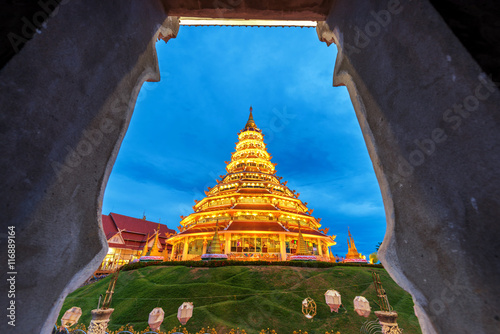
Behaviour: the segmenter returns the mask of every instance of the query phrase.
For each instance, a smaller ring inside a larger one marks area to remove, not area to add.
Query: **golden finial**
[[[250,112],[248,120],[245,126],[245,129],[252,128],[257,128],[257,127],[254,121],[252,112],[253,110],[252,106],[250,106]]]

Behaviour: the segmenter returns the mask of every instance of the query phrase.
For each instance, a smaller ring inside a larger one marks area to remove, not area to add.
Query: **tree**
[[[382,244],[382,242],[378,242],[376,246],[376,251],[378,252],[380,247]]]

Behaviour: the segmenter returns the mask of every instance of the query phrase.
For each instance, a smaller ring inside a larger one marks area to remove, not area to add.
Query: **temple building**
[[[138,259],[142,256],[156,256],[160,253],[168,258],[167,254],[171,253],[171,246],[166,241],[169,236],[176,233],[165,225],[149,221],[147,221],[145,216],[141,219],[135,218],[114,213],[108,215],[102,215],[102,225],[109,247],[108,252],[96,273],[100,274],[112,272],[123,265]],[[146,247],[146,252],[143,251]]]
[[[366,256],[363,255],[357,251],[355,244],[349,229],[348,230],[348,237],[347,241],[348,245],[348,252],[343,262],[351,262],[364,263],[368,263],[367,259],[366,261]]]
[[[204,192],[207,196],[193,206],[194,212],[188,216],[182,216],[178,233],[166,241],[174,247],[169,260],[201,260],[203,254],[214,254],[213,248],[217,248],[217,253],[226,254],[229,259],[238,260],[290,260],[292,256],[309,256],[317,260],[330,261],[329,247],[336,244],[334,235],[327,235],[328,229],[320,230],[320,220],[312,216],[313,210],[308,208],[306,203],[301,201],[297,192],[288,188],[286,182],[281,182],[282,178],[276,175],[275,164],[271,162],[271,156],[267,151],[263,133],[256,125],[250,107],[250,114],[246,125],[238,134],[236,149],[226,167],[227,173],[216,180],[218,184]],[[212,240],[218,240],[219,245],[211,245]],[[213,237],[217,228],[217,237]]]

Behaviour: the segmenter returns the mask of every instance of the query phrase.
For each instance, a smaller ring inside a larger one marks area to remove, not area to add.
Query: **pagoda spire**
[[[219,240],[218,229],[218,222],[216,222],[216,228],[213,239],[211,244],[211,248],[209,254],[221,254],[220,239]]]
[[[357,251],[355,244],[349,229],[348,230],[348,252],[346,255],[344,262],[366,262],[366,260],[364,256]]]
[[[146,239],[146,242],[144,246],[143,250],[140,256],[143,257],[141,256],[146,256],[148,251],[148,246],[149,232]]]
[[[151,256],[157,256],[161,255],[160,248],[159,250],[160,246],[157,244],[159,243],[159,239],[160,223],[158,225],[158,229],[155,234],[155,238],[151,249]]]
[[[357,251],[354,241],[350,232],[349,227],[348,228],[348,235],[349,235],[348,239],[349,249],[351,249],[357,253]]]
[[[251,105],[249,111],[250,111],[248,120],[245,126],[245,129],[254,128],[254,129],[257,128],[257,127],[254,121],[252,112],[253,110],[252,106]]]
[[[301,232],[300,220],[298,225],[299,229],[298,242],[297,253],[295,254],[300,255],[307,255],[307,250],[305,241]]]

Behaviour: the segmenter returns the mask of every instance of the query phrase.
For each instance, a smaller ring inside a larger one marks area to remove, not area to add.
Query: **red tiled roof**
[[[106,236],[106,239],[109,239],[117,233],[118,231],[116,227],[111,218],[111,217],[104,215],[102,215],[102,223],[104,232]]]
[[[118,228],[122,229],[126,229],[127,231],[134,232],[140,234],[151,235],[155,232],[153,231],[158,228],[158,223],[131,217],[118,214],[114,213],[110,213],[109,215]],[[160,224],[160,234],[169,233],[175,233],[175,231],[170,229],[164,224]]]
[[[269,222],[249,221],[245,221],[235,221],[229,226],[228,231],[269,231],[286,232],[283,228],[279,223],[275,222]]]
[[[109,247],[124,248],[138,250],[142,249],[144,247],[148,234],[149,234],[150,241],[158,227],[158,223],[153,222],[114,213],[110,213],[109,215],[102,215],[102,221],[103,229],[107,239],[108,240],[118,232],[118,229],[126,229],[121,233],[126,245],[110,243]],[[159,240],[163,248],[165,245],[166,237],[165,233],[175,233],[175,231],[168,228],[165,224],[160,224],[160,233]]]

